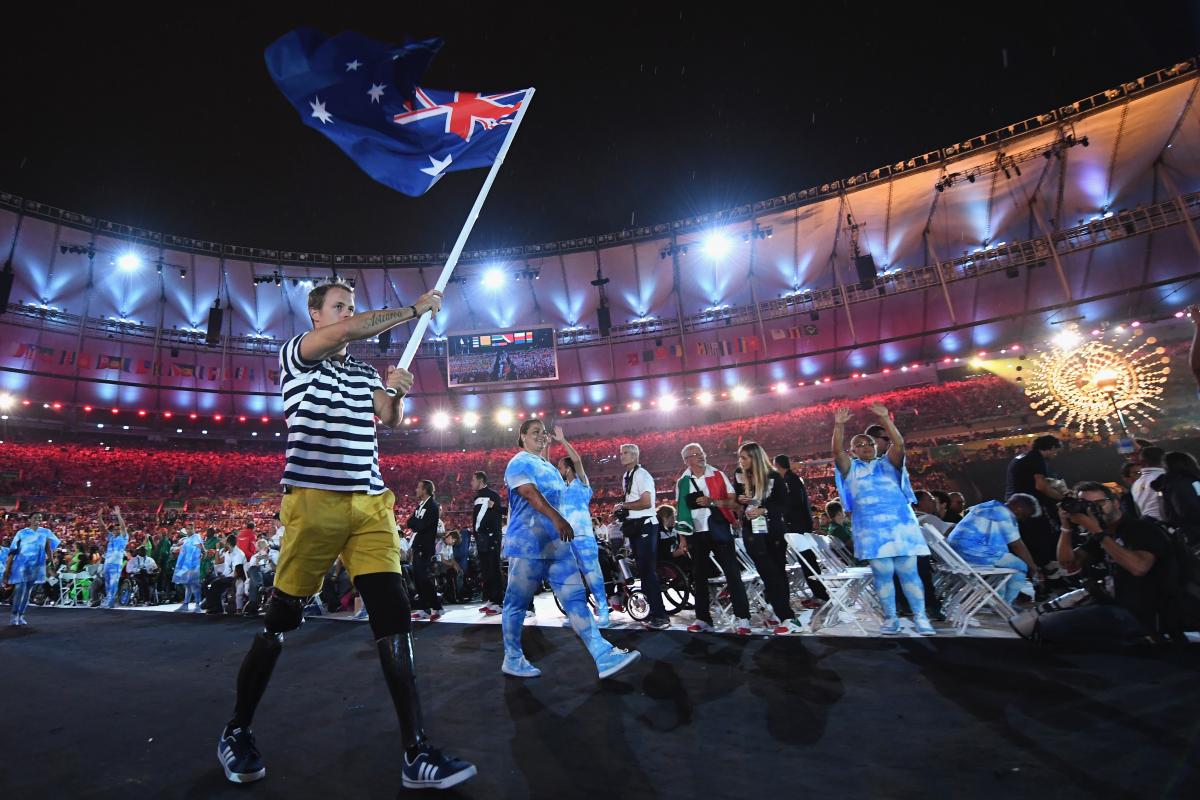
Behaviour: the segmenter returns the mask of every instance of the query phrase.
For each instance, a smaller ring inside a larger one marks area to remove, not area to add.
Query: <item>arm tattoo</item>
[[[400,309],[391,310],[373,311],[368,319],[368,324],[373,328],[387,325],[402,322],[410,318],[408,306]]]

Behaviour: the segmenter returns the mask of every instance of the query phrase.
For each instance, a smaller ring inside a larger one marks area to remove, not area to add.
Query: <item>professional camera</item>
[[[628,519],[631,513],[626,509],[623,508],[618,510],[614,511],[613,515],[618,521],[622,523]]]
[[[1058,506],[1068,514],[1090,515],[1099,520],[1104,519],[1103,514],[1095,501],[1088,500],[1072,496],[1062,498]]]

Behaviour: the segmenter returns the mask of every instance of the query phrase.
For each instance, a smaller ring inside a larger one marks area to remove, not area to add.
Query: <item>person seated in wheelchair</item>
[[[1154,521],[1125,515],[1113,490],[1098,482],[1083,482],[1059,503],[1060,531],[1056,554],[1062,569],[1082,579],[1083,586],[1016,615],[1008,621],[1015,631],[1024,638],[1047,643],[1129,644],[1154,640],[1162,633],[1172,556],[1169,540]]]
[[[126,572],[136,583],[138,591],[138,603],[145,605],[150,604],[150,588],[153,577],[157,575],[159,570],[157,563],[146,554],[146,547],[138,547],[136,556],[127,563]]]
[[[439,540],[435,549],[434,574],[443,582],[442,593],[446,602],[451,603],[459,603],[462,592],[464,572],[463,567],[458,558],[461,549],[462,539],[460,534],[457,530],[445,532]]]
[[[687,538],[679,534],[675,510],[672,506],[663,504],[657,508],[656,515],[659,522],[659,540],[657,552],[657,558],[659,562],[673,563],[690,574],[691,560],[688,550]]]

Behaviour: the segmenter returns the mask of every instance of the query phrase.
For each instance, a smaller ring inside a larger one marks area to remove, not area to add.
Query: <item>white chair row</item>
[[[974,566],[965,561],[959,553],[952,548],[941,533],[927,523],[921,528],[932,555],[935,571],[935,588],[942,597],[943,611],[955,628],[958,635],[963,635],[979,613],[989,609],[1006,620],[1015,613],[999,592],[1008,580],[1021,580],[1016,571],[1003,568]]]

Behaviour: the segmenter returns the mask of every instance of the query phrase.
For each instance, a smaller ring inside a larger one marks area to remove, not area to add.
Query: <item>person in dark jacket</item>
[[[773,463],[776,472],[783,481],[787,491],[787,510],[785,514],[786,532],[793,535],[792,546],[810,544],[814,526],[808,494],[803,480],[792,471],[790,458],[785,454],[775,456]],[[818,572],[819,564],[815,556],[801,560],[802,570],[814,598],[801,601],[804,607],[813,609],[818,608],[829,598],[823,585],[818,581],[812,579],[813,571],[809,566],[809,561]],[[799,547],[796,549],[812,549]]]
[[[1189,544],[1200,542],[1200,465],[1193,456],[1186,452],[1176,451],[1165,454],[1163,461],[1165,472],[1151,483],[1151,489],[1161,492],[1163,520],[1167,525],[1182,530]]]
[[[435,621],[440,618],[443,608],[432,580],[432,562],[435,555],[437,531],[441,506],[433,498],[435,488],[433,482],[426,479],[417,482],[418,506],[405,525],[413,532],[411,550],[414,581],[418,594],[413,603],[412,619],[418,621]]]
[[[790,604],[789,584],[786,571],[786,515],[788,507],[787,490],[783,480],[770,466],[770,462],[763,448],[755,442],[747,442],[738,449],[738,460],[741,471],[738,495],[738,502],[744,506],[742,532],[747,551],[756,566],[764,585],[766,598],[772,609],[775,619],[766,621],[772,633],[783,635],[803,632],[803,627],[796,619]]]

